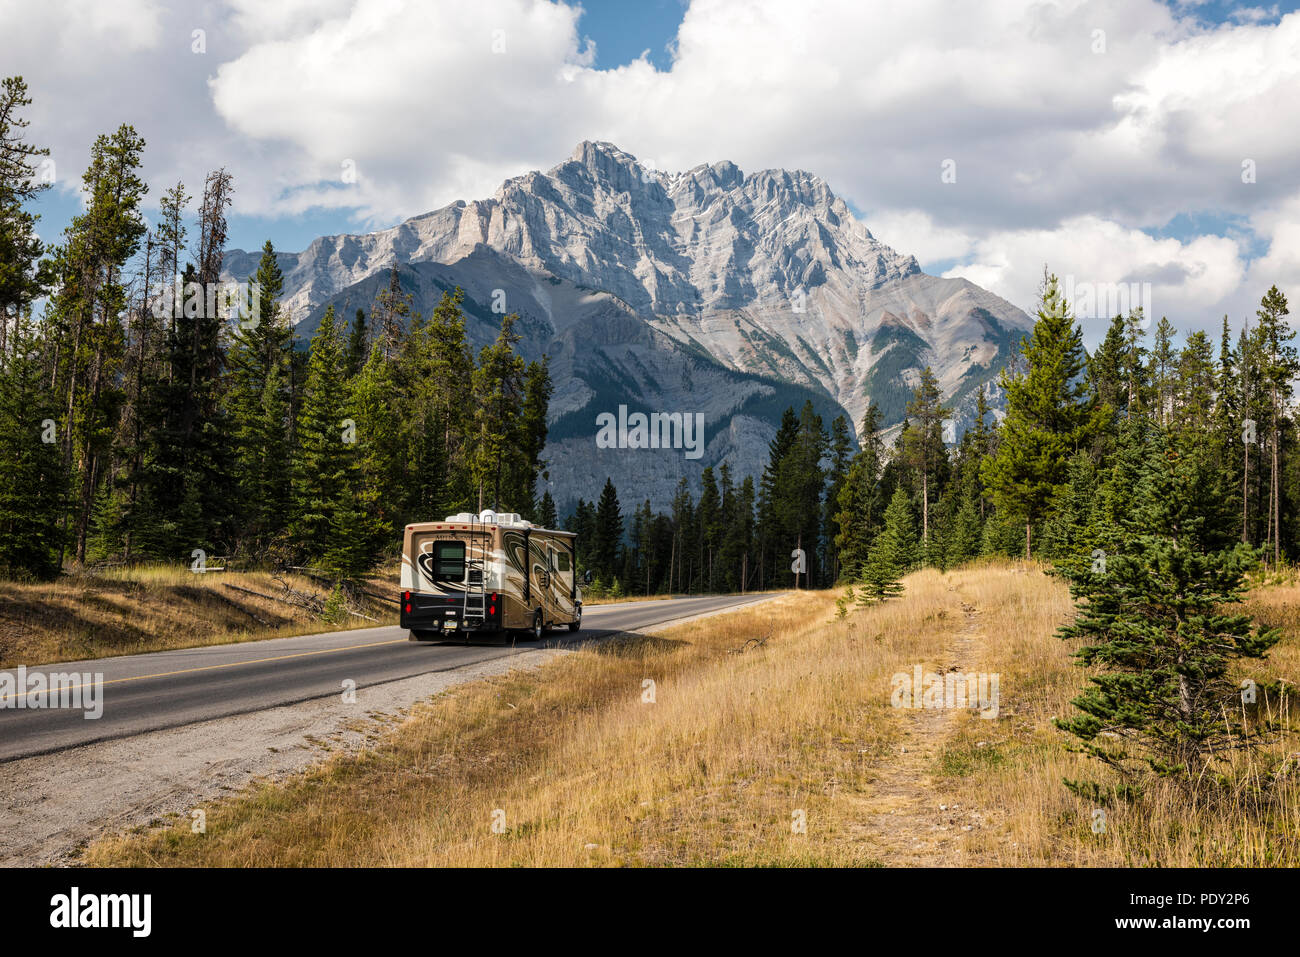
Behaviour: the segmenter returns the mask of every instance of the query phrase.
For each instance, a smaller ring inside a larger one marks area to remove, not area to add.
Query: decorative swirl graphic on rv
[[[434,572],[434,560],[432,551],[426,547],[417,557],[417,563],[426,580],[430,583],[435,583]]]
[[[525,550],[525,541],[522,535],[508,533],[504,538],[504,544],[511,566],[521,572],[527,570],[527,554]]]

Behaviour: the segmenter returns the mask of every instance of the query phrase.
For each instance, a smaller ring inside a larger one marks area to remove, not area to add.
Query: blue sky
[[[1153,276],[1158,310],[1190,325],[1248,313],[1270,282],[1300,287],[1300,161],[1294,106],[1300,99],[1300,0],[1272,5],[1111,0],[871,3],[866,0],[656,0],[570,4],[548,0],[281,0],[114,0],[90,7],[52,0],[38,6],[0,5],[7,71],[24,73],[34,96],[32,138],[53,148],[58,186],[39,200],[43,237],[53,241],[78,206],[75,191],[93,136],[130,121],[148,141],[145,174],[155,198],[179,178],[197,193],[207,170],[224,164],[236,177],[229,245],[249,249],[271,238],[280,250],[299,251],[318,235],[381,228],[457,200],[490,196],[507,177],[555,166],[583,139],[609,139],[655,168],[671,171],[729,158],[747,172],[774,167],[806,169],[823,177],[878,239],[917,257],[930,272],[964,276],[1028,308],[1044,262],[1085,282]],[[341,184],[338,170],[350,163],[362,172],[354,184]],[[961,174],[942,185],[937,171],[950,159]]]
[[[595,42],[597,50],[596,67],[606,69],[626,65],[646,53],[648,59],[658,70],[665,71],[671,67],[670,47],[685,14],[687,5],[679,0],[643,0],[636,2],[613,0],[584,0],[582,6],[584,13],[579,22],[580,31]]]

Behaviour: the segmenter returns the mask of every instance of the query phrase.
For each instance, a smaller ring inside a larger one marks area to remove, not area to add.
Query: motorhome
[[[521,632],[540,640],[549,628],[566,627],[575,633],[581,627],[582,595],[576,568],[576,535],[572,532],[542,528],[522,519],[517,513],[480,512],[449,515],[444,521],[412,524],[405,527],[401,568],[401,627],[409,629],[411,640],[433,640],[444,637]]]

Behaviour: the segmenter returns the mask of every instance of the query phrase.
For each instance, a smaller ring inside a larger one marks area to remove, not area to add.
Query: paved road
[[[32,667],[27,673],[102,675],[102,717],[88,720],[80,709],[0,708],[0,762],[116,738],[340,694],[347,679],[360,688],[433,672],[446,671],[544,646],[563,646],[759,601],[769,596],[711,596],[592,606],[584,610],[583,630],[573,635],[566,630],[549,633],[541,642],[501,640],[470,645],[457,642],[408,642],[405,631],[391,626]]]

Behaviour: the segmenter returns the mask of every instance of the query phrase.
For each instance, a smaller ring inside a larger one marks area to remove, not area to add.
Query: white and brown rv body
[[[409,629],[413,640],[430,640],[444,635],[527,631],[539,639],[547,628],[565,626],[576,632],[581,624],[581,588],[576,576],[576,534],[565,531],[546,529],[522,520],[518,514],[485,512],[480,514],[464,513],[451,516],[441,522],[411,524],[405,527],[401,569],[401,627]]]

